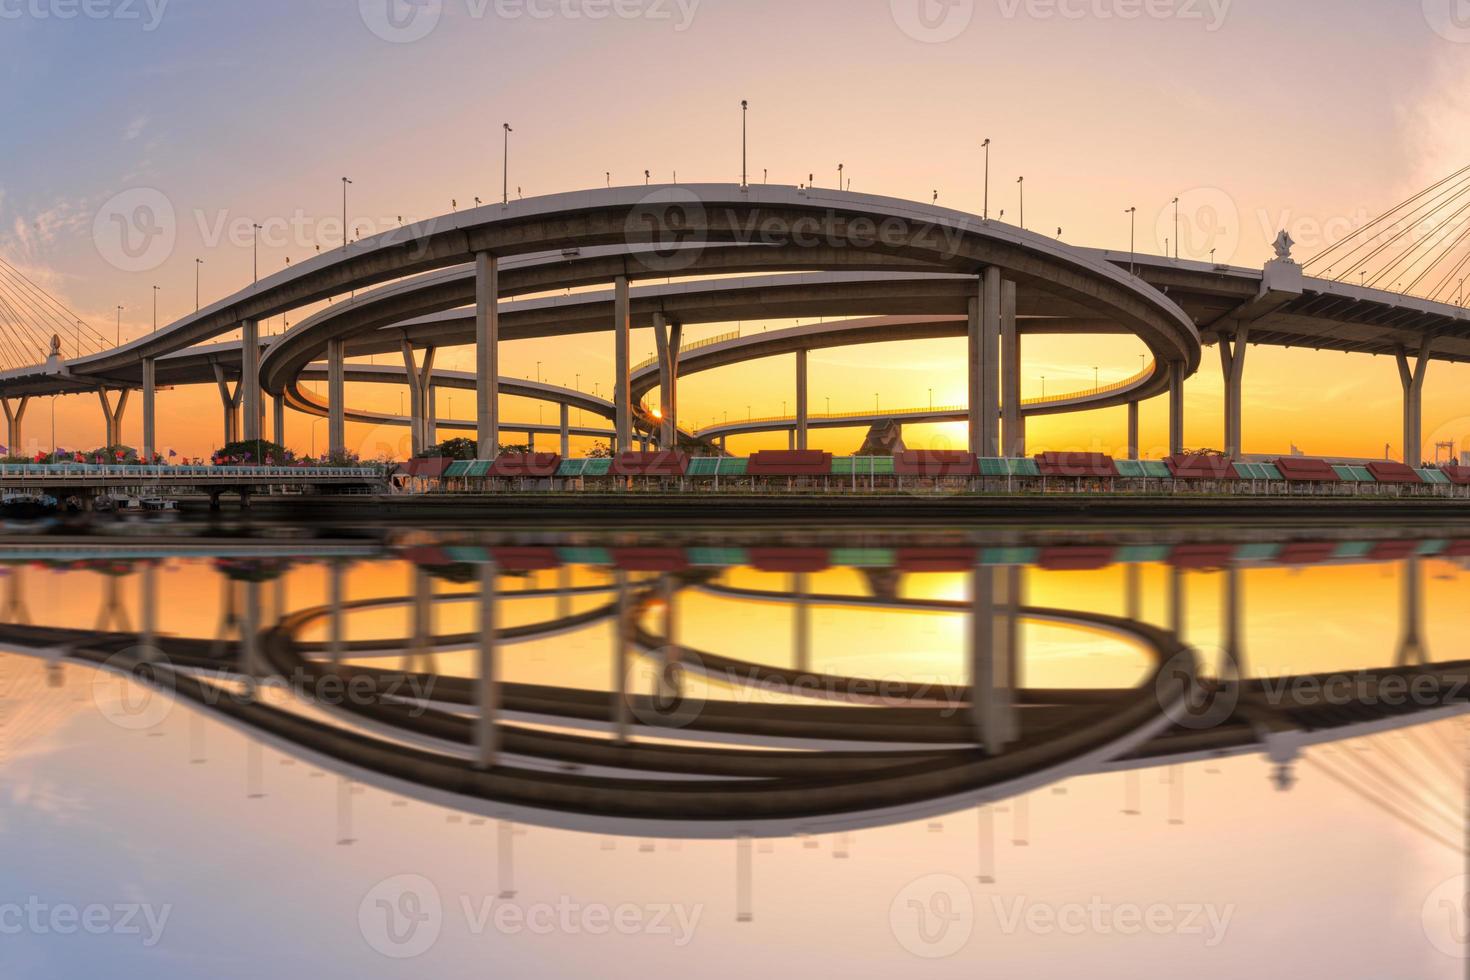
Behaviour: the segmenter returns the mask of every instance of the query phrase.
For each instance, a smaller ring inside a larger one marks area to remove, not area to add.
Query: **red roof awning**
[[[1412,556],[1419,550],[1420,542],[1413,540],[1386,540],[1374,542],[1368,553],[1368,557],[1373,560],[1401,560]]]
[[[977,555],[973,548],[959,547],[946,548],[942,547],[930,548],[901,548],[897,550],[895,558],[895,567],[901,571],[910,572],[952,572],[967,571],[976,567]]]
[[[1093,570],[1105,568],[1113,563],[1115,548],[1106,546],[1052,546],[1041,549],[1037,563],[1039,567],[1048,570]]]
[[[555,549],[547,546],[502,546],[489,549],[498,568],[509,571],[534,571],[558,568],[562,564]]]
[[[750,566],[760,571],[775,572],[818,572],[830,567],[830,555],[828,550],[823,548],[767,548],[747,548],[747,561]]]
[[[1234,557],[1236,548],[1230,544],[1185,544],[1176,546],[1170,551],[1169,564],[1177,568],[1192,569],[1205,569],[1222,568],[1228,565]]]
[[[1117,473],[1113,458],[1105,454],[1078,452],[1044,452],[1035,457],[1040,475],[1044,477],[1107,478],[1115,477]]]
[[[679,449],[648,452],[630,451],[621,453],[614,459],[610,469],[611,474],[615,476],[681,477],[687,473],[690,457]]]
[[[1292,541],[1285,544],[1276,556],[1275,561],[1280,564],[1297,565],[1314,564],[1329,560],[1336,553],[1337,547],[1336,542],[1326,541]]]
[[[1172,475],[1179,479],[1230,480],[1240,479],[1230,458],[1222,456],[1212,456],[1189,454],[1176,454],[1167,458],[1166,463]]]
[[[684,571],[689,567],[687,557],[683,549],[671,547],[626,547],[610,549],[614,567],[628,571],[657,572],[673,572]]]
[[[895,455],[895,474],[902,476],[918,476],[936,478],[956,477],[961,478],[971,478],[979,475],[979,462],[976,454],[957,450],[904,450]]]
[[[1455,465],[1446,465],[1440,467],[1440,471],[1449,479],[1452,484],[1459,485],[1470,485],[1470,467]]]
[[[1399,462],[1375,460],[1367,464],[1367,469],[1379,484],[1418,484],[1424,482],[1418,473],[1409,465]]]
[[[832,471],[832,453],[813,450],[760,450],[748,457],[746,472],[748,476],[765,476],[769,477],[829,475]]]
[[[531,453],[529,454],[505,454],[498,457],[492,464],[489,470],[489,476],[496,478],[517,478],[521,477],[540,478],[554,477],[563,458],[557,453]]]
[[[1340,482],[1340,478],[1331,465],[1324,460],[1292,456],[1279,458],[1274,462],[1277,468],[1287,482]]]

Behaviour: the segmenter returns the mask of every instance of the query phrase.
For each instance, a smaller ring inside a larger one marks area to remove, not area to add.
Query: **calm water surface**
[[[603,976],[941,976],[1452,977],[1466,974],[1467,727],[1456,672],[1470,618],[1466,544],[1447,528],[900,529],[499,532],[481,529],[243,528],[121,522],[102,531],[9,534],[0,545],[0,805],[0,963],[4,976]]]

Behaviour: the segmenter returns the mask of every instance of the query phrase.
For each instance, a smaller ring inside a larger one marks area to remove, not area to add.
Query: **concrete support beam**
[[[808,430],[809,408],[808,385],[809,380],[808,367],[808,350],[802,348],[796,352],[796,412],[795,449],[808,450]]]
[[[670,324],[662,312],[654,313],[653,322],[660,377],[660,447],[664,449],[677,448],[677,413],[678,357],[682,341],[682,324],[675,322]]]
[[[1427,652],[1423,637],[1424,608],[1421,558],[1414,557],[1404,561],[1402,569],[1400,636],[1396,657],[1396,665],[1401,667],[1427,664]]]
[[[1184,365],[1179,362],[1171,362],[1168,367],[1169,373],[1169,437],[1170,455],[1178,455],[1184,451],[1185,438],[1184,391]]]
[[[408,379],[411,439],[412,453],[417,456],[429,446],[427,440],[429,429],[428,419],[431,411],[430,394],[432,387],[432,375],[436,349],[432,346],[425,347],[422,367],[417,363],[412,345],[406,334],[401,341],[401,347],[405,370]]]
[[[156,451],[156,367],[154,358],[144,358],[141,365],[142,379],[143,421],[142,443],[140,457],[143,462],[151,462]]]
[[[328,375],[328,451],[333,456],[345,455],[345,342],[341,339],[330,339],[327,345]]]
[[[499,438],[498,365],[499,320],[498,311],[498,258],[488,253],[476,253],[476,372],[478,457],[482,460],[494,460],[498,455]]]
[[[475,721],[477,757],[477,766],[483,770],[495,766],[499,747],[497,720],[500,699],[497,668],[498,630],[496,615],[497,583],[497,568],[492,562],[481,565],[480,628],[477,680],[477,704],[479,711]]]
[[[1137,401],[1127,403],[1127,427],[1128,459],[1137,461],[1140,457],[1140,407]]]
[[[1017,322],[1016,283],[1007,280],[1001,286],[1001,403],[1002,455],[1016,458],[1026,456],[1026,420],[1021,411],[1021,337]]]
[[[425,398],[426,406],[424,418],[424,441],[426,448],[437,444],[437,425],[438,417],[437,400],[438,386],[431,381],[428,384]]]
[[[1417,357],[1411,362],[1409,353],[1400,347],[1396,355],[1403,391],[1403,401],[1402,458],[1404,463],[1417,467],[1423,461],[1422,446],[1422,395],[1428,367],[1431,338],[1426,336],[1423,340]]]
[[[559,406],[560,410],[560,453],[563,458],[568,458],[570,454],[570,430],[569,419],[570,407],[564,403]]]
[[[971,704],[977,742],[988,755],[997,755],[1015,738],[1016,726],[1011,699],[1014,663],[1011,648],[1012,632],[1006,614],[1012,584],[1005,571],[979,564],[971,573],[972,606],[969,627],[969,648],[971,663]]]
[[[30,396],[20,396],[12,406],[12,399],[6,398],[0,399],[0,404],[3,408],[7,423],[7,444],[12,455],[21,455],[25,453],[23,428],[23,419],[30,400]]]
[[[623,452],[633,448],[629,377],[630,307],[629,281],[625,276],[617,276],[614,282],[614,387],[616,444],[613,448],[615,452]]]
[[[255,320],[246,320],[241,323],[242,362],[240,386],[243,392],[242,405],[244,420],[244,438],[248,441],[256,441],[261,438],[262,432],[263,407],[259,376],[260,357],[259,336],[259,323]]]
[[[969,415],[969,450],[981,456],[992,457],[999,455],[999,358],[1001,307],[1001,281],[999,268],[990,267],[981,275],[977,295],[969,301],[967,380]]]
[[[1218,341],[1224,378],[1225,408],[1224,437],[1224,452],[1227,458],[1237,460],[1241,458],[1243,437],[1242,428],[1242,408],[1243,374],[1250,328],[1248,324],[1238,326],[1232,335],[1221,333]]]
[[[237,384],[233,391],[221,365],[213,362],[212,367],[221,401],[223,414],[224,443],[228,444],[240,440],[239,411],[244,386]]]

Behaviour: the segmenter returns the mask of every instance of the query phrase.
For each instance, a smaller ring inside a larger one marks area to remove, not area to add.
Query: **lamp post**
[[[741,185],[742,189],[748,188],[747,151],[747,128],[748,100],[741,100],[742,120],[742,152]]]
[[[1130,215],[1130,260],[1129,267],[1130,275],[1136,274],[1135,269],[1135,245],[1136,213],[1137,209],[1135,205],[1124,212]]]
[[[120,323],[121,313],[125,307],[119,305],[116,307],[117,313],[117,328],[116,326],[117,333],[115,346],[121,346],[120,335]]]
[[[252,243],[253,273],[253,282],[258,282],[258,233],[263,227],[257,223],[252,223],[253,234]]]
[[[153,300],[153,331],[156,332],[158,327],[157,314],[157,307],[158,293],[161,288],[157,285],[152,286]]]
[[[984,169],[984,194],[982,212],[982,220],[988,220],[988,193],[990,161],[990,148],[991,142],[990,138],[986,138],[982,144],[985,158]]]
[[[1017,181],[1020,198],[1019,203],[1019,227],[1024,231],[1024,176],[1020,176]]]
[[[508,139],[509,135],[513,130],[507,122],[503,124],[503,197],[502,201],[503,207],[508,206]]]
[[[196,314],[200,308],[200,269],[203,263],[202,258],[196,257],[195,261],[196,269]]]
[[[837,188],[839,191],[843,190],[843,177],[844,165],[840,162],[837,167],[838,173],[838,177]]]
[[[1172,201],[1174,209],[1174,257],[1177,261],[1179,257],[1179,214],[1178,210],[1179,204],[1179,198],[1176,196]]]
[[[341,179],[343,187],[342,190],[342,199],[343,203],[342,210],[343,246],[345,251],[348,244],[348,235],[349,237],[347,214],[347,188],[352,182],[349,178],[344,176]]]

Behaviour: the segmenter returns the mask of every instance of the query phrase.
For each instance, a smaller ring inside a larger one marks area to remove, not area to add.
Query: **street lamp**
[[[203,263],[202,258],[196,257],[195,261],[196,269],[196,314],[200,308],[200,269]]]
[[[980,220],[991,220],[991,142],[987,136],[985,142],[979,145],[985,152],[985,203],[980,209]]]
[[[837,167],[838,173],[837,188],[840,192],[843,188],[843,177],[844,165],[840,162]]]
[[[341,177],[343,194],[342,223],[343,246],[345,251],[348,244],[348,237],[349,233],[348,229],[347,208],[347,187],[354,182],[346,177]]]
[[[1129,268],[1130,274],[1135,274],[1135,267],[1134,262],[1135,252],[1136,206],[1132,206],[1124,212],[1130,215],[1130,263]]]
[[[252,243],[253,269],[253,281],[258,283],[258,233],[262,226],[257,223],[252,223],[253,234]]]
[[[512,130],[508,123],[503,123],[503,207],[508,206],[508,138]]]
[[[1174,257],[1177,261],[1179,257],[1179,215],[1178,213],[1179,199],[1176,195],[1172,202],[1174,207],[1174,247],[1175,253]]]
[[[1020,198],[1019,217],[1019,227],[1024,231],[1024,176],[1020,176],[1017,181]]]
[[[121,313],[125,307],[119,305],[116,307],[117,313],[117,333],[115,346],[121,346],[120,335],[120,323]]]
[[[1095,380],[1094,388],[1095,390],[1100,386],[1099,373],[1099,369],[1096,365],[1094,368]]]
[[[152,286],[153,298],[153,331],[156,332],[158,327],[157,316],[157,307],[158,293],[161,288],[157,285]]]
[[[742,120],[742,153],[741,186],[743,190],[748,187],[747,152],[747,128],[748,100],[741,100]]]

